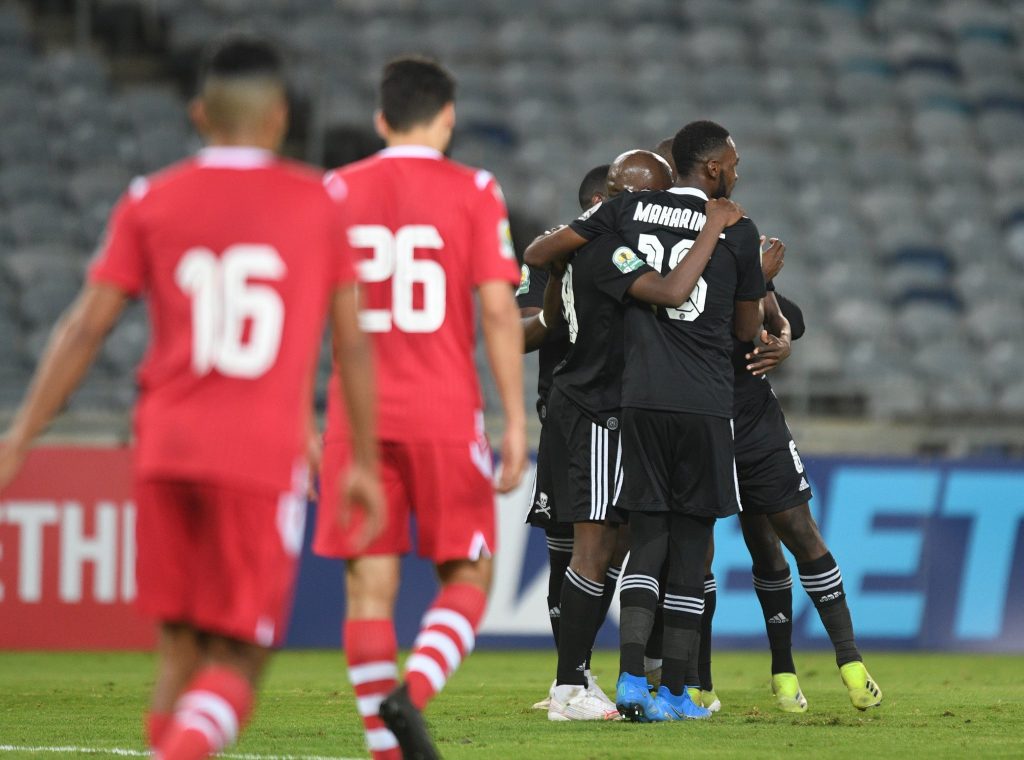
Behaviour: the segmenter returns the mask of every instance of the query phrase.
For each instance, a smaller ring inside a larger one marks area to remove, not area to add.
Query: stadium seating
[[[317,159],[317,129],[343,134],[368,133],[378,68],[392,55],[413,50],[439,55],[460,78],[459,123],[453,155],[497,173],[522,230],[537,231],[576,214],[575,188],[584,171],[631,147],[649,147],[695,117],[718,119],[734,133],[742,158],[736,196],[765,233],[786,238],[790,251],[778,288],[803,306],[809,330],[777,381],[813,409],[840,389],[859,400],[853,407],[881,417],[983,415],[1024,417],[1021,279],[1024,260],[1024,12],[1011,2],[944,0],[625,0],[612,4],[532,0],[509,5],[494,0],[412,3],[399,0],[259,0],[96,0],[93,50],[142,49],[185,83],[201,45],[219,31],[241,24],[276,36],[296,65],[297,144]],[[133,173],[150,171],[193,150],[196,142],[183,115],[183,88],[165,80],[127,87],[112,80],[106,59],[96,52],[43,48],[26,4],[5,4],[0,17],[0,169],[0,338],[22,352],[17,366],[0,372],[0,404],[9,406],[51,320],[67,300],[112,203]],[[135,311],[107,347],[96,388],[83,403],[110,405],[132,388],[128,370],[145,340],[141,316]]]

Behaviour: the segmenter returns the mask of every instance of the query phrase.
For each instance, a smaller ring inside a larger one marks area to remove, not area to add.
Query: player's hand
[[[763,251],[761,257],[762,270],[766,281],[771,281],[777,276],[784,266],[784,258],[786,247],[782,241],[776,238],[767,239],[768,248]],[[760,239],[762,247],[765,245],[766,239],[762,234]]]
[[[19,445],[8,439],[0,442],[0,491],[4,490],[17,475],[27,455],[27,448]]]
[[[550,229],[546,230],[531,241],[531,244],[551,235],[568,226],[564,224],[560,224]]]
[[[762,330],[760,338],[762,345],[756,348],[752,352],[745,355],[746,359],[752,362],[745,367],[755,376],[760,376],[778,367],[791,353],[791,342],[788,336],[780,337],[769,334],[766,330]]]
[[[352,543],[354,551],[360,551],[366,548],[381,532],[384,522],[385,501],[379,477],[376,472],[354,464],[348,472],[339,506],[338,516],[341,527],[347,531],[355,511],[361,512],[363,518],[359,526],[358,532],[353,538]]]
[[[707,218],[707,222],[713,226],[720,225],[723,229],[737,223],[745,216],[745,212],[740,205],[729,199],[725,198],[712,199],[707,202],[705,211]]]
[[[520,483],[525,471],[527,459],[527,444],[525,422],[520,425],[514,425],[506,429],[502,442],[501,459],[501,465],[495,487],[498,493],[508,493],[517,487]]]
[[[309,433],[307,439],[307,449],[306,453],[308,472],[307,499],[315,501],[319,499],[318,482],[321,468],[323,444],[320,434],[314,430]]]

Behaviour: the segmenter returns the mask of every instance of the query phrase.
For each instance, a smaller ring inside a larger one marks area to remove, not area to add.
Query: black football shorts
[[[587,522],[619,524],[623,518],[613,506],[616,490],[620,485],[621,462],[618,431],[609,429],[595,422],[556,388],[552,388],[548,401],[547,412],[538,459],[537,476],[529,522],[537,526],[539,519],[551,519],[560,524]]]
[[[734,421],[734,446],[740,497],[743,511],[752,514],[768,514],[780,512],[808,502],[812,494],[803,463],[786,421],[781,405],[774,394],[769,394],[763,400],[737,409]]]
[[[731,425],[729,419],[697,414],[628,408],[623,410],[622,427],[623,468],[622,487],[616,506],[624,511],[653,512],[667,511],[696,516],[722,518],[738,512]]]

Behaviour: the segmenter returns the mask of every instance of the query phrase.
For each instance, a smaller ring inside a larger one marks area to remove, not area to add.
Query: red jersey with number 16
[[[345,237],[340,205],[345,193],[343,182],[253,148],[211,148],[150,178],[136,180],[114,211],[107,236],[90,269],[90,282],[112,284],[132,296],[146,296],[151,326],[150,346],[139,373],[140,397],[136,412],[138,476],[217,482],[285,491],[291,488],[294,468],[305,447],[313,374],[331,295],[339,285],[355,281],[355,271]]]
[[[442,440],[473,441],[478,439],[478,418],[482,405],[474,360],[475,338],[474,287],[493,280],[518,285],[519,275],[501,191],[491,173],[461,165],[424,146],[393,147],[338,171],[348,190],[345,212],[349,244],[355,249],[363,294],[360,321],[374,344],[378,402],[378,438],[391,441]],[[328,408],[327,441],[347,435],[337,372],[332,379]]]

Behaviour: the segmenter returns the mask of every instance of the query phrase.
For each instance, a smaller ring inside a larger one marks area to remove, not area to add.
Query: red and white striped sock
[[[431,699],[440,691],[465,657],[469,655],[475,645],[475,634],[483,615],[487,601],[485,593],[475,586],[467,584],[454,584],[444,587],[424,617],[421,629],[406,664],[406,680],[411,701],[418,709],[423,710]]]
[[[201,670],[188,686],[176,704],[172,723],[166,730],[153,756],[162,760],[201,760],[221,751],[235,742],[252,709],[253,694],[250,682],[235,670],[219,666],[210,666]]]
[[[347,621],[343,627],[343,640],[349,667],[349,679],[355,692],[358,710],[363,722],[367,745],[374,760],[401,760],[401,752],[396,738],[385,726],[379,715],[380,702],[397,686],[397,645],[393,620],[378,619]]]

